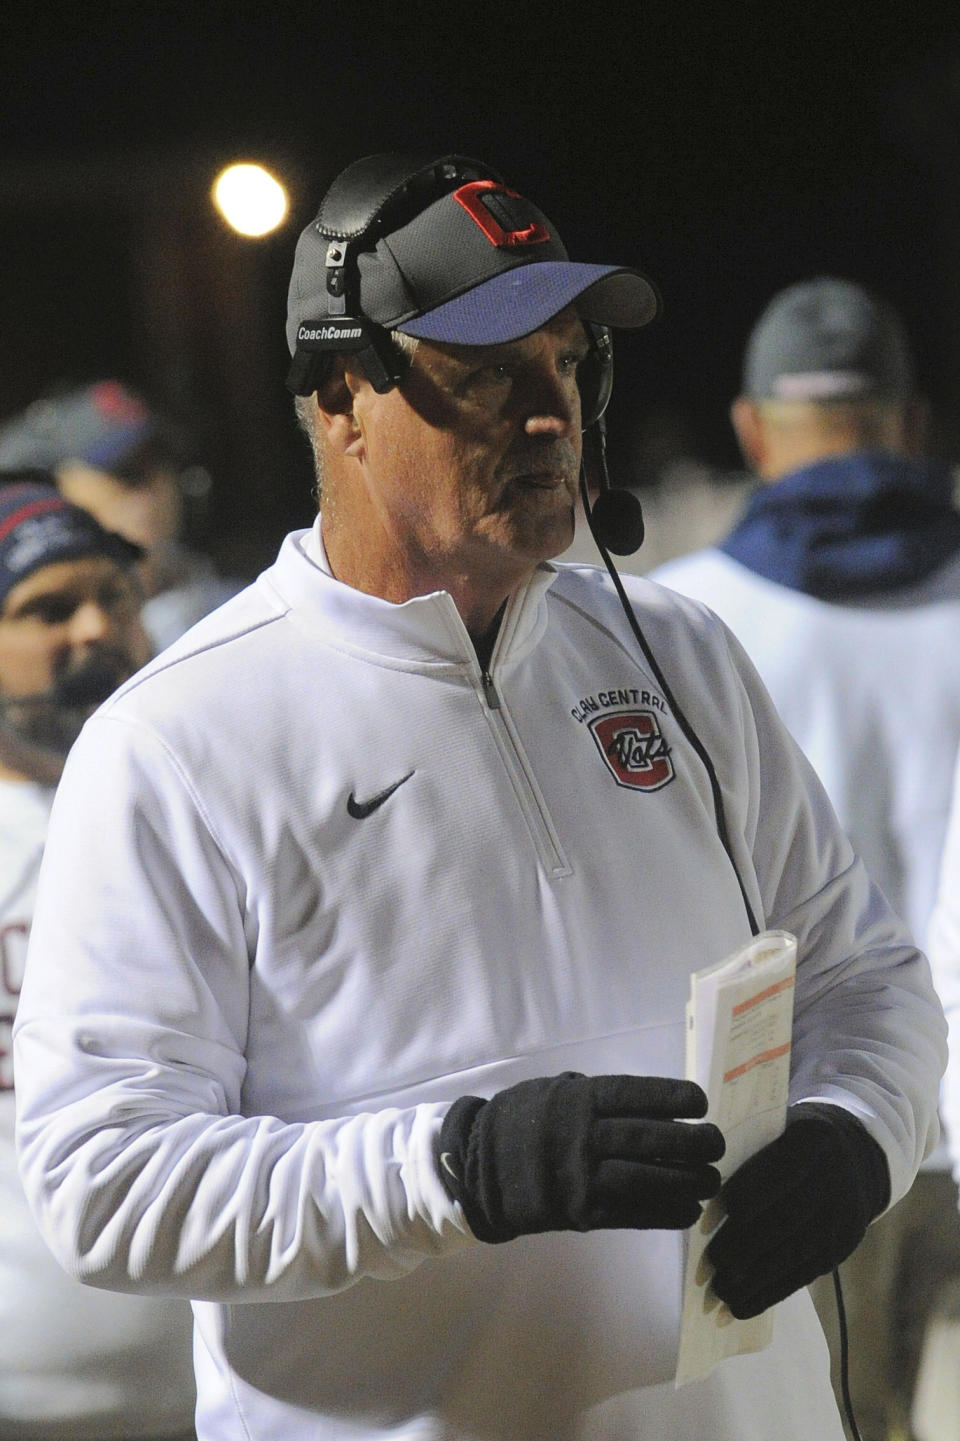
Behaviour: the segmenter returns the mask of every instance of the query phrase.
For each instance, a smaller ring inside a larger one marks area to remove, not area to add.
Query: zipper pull
[[[501,707],[500,699],[491,675],[487,670],[482,671],[482,683],[485,696],[488,706],[492,710],[499,710]]]

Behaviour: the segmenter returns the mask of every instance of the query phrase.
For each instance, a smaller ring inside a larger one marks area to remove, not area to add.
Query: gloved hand
[[[852,1113],[831,1104],[806,1102],[790,1108],[784,1133],[745,1162],[726,1183],[719,1196],[728,1216],[706,1248],[706,1256],[715,1269],[711,1288],[735,1316],[742,1319],[753,1317],[841,1263],[859,1244],[871,1220],[888,1205],[890,1190],[889,1170],[884,1152]]]
[[[439,1140],[439,1169],[449,1194],[461,1203],[474,1236],[485,1242],[506,1242],[521,1235],[554,1230],[585,1231],[612,1228],[685,1228],[695,1223],[701,1213],[700,1200],[717,1194],[721,1176],[710,1163],[722,1157],[725,1141],[716,1126],[675,1119],[703,1117],[708,1106],[705,1094],[695,1083],[664,1078],[611,1075],[595,1077],[568,1073],[519,1083],[486,1100],[466,1095],[455,1102],[444,1119]]]

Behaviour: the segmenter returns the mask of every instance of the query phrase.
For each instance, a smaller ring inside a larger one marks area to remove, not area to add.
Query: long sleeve
[[[756,767],[761,782],[746,805],[734,795],[727,798],[735,815],[738,811],[760,890],[763,922],[796,934],[800,959],[795,1002],[791,1100],[816,1099],[838,1103],[855,1113],[883,1148],[890,1166],[892,1202],[906,1192],[921,1161],[934,1147],[938,1134],[937,1087],[946,1060],[944,1023],[926,960],[869,876],[838,823],[824,789],[800,749],[786,731],[753,666],[733,635],[726,633],[750,719],[745,725],[745,749],[756,747]]]
[[[361,1277],[402,1275],[426,1257],[465,1244],[464,1228],[434,1171],[433,1144],[445,1106],[429,1104],[306,1122],[243,1113],[246,1032],[254,979],[243,886],[206,824],[200,803],[163,750],[122,722],[103,720],[92,726],[72,756],[58,795],[43,867],[17,1038],[21,1167],[40,1224],[64,1268],[93,1285],[204,1298],[287,1299],[336,1291]]]

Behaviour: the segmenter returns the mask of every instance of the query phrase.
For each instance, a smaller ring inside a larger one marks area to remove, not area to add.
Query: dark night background
[[[772,291],[802,276],[827,270],[873,284],[901,308],[916,341],[922,381],[933,402],[940,453],[960,460],[960,23],[955,6],[724,3],[544,4],[393,4],[91,3],[73,10],[9,0],[0,17],[0,330],[0,421],[56,382],[119,374],[192,423],[215,482],[207,538],[222,564],[251,573],[271,558],[282,531],[311,519],[309,467],[283,385],[285,292],[293,245],[335,172],[361,153],[414,146],[479,155],[544,206],[576,258],[638,264],[659,281],[665,316],[653,330],[618,345],[610,444],[620,478],[650,484],[664,435],[722,471],[737,464],[726,417],[748,328]],[[251,158],[272,165],[292,191],[293,212],[284,230],[261,242],[236,237],[213,215],[207,191],[219,165]]]

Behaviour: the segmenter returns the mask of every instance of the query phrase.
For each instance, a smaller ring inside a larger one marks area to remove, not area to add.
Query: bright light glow
[[[213,188],[213,198],[221,213],[230,226],[242,235],[253,237],[263,236],[275,230],[284,220],[289,205],[285,188],[263,166],[251,163],[238,163],[227,167],[218,177]]]

